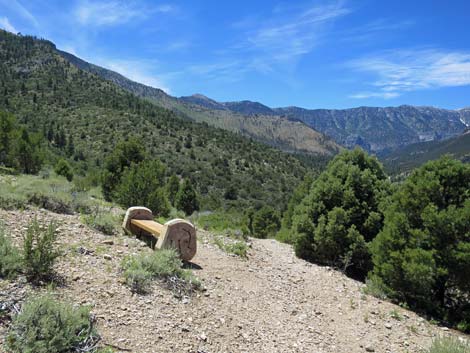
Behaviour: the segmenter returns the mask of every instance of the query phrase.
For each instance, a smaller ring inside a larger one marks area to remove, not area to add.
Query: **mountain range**
[[[271,108],[257,102],[246,101],[218,103],[199,94],[187,97],[180,97],[181,100],[209,108],[223,111],[227,110],[242,114],[254,116],[276,116],[302,122],[318,131],[330,136],[338,143],[348,148],[358,145],[371,152],[379,153],[405,146],[414,143],[424,141],[442,140],[462,133],[466,127],[470,125],[470,108],[451,110],[436,108],[404,105],[396,107],[361,107],[349,109],[306,109],[298,107]]]
[[[202,96],[193,100],[189,99],[172,97],[160,89],[147,86],[133,81],[113,71],[89,63],[71,54],[62,51],[58,51],[64,58],[80,69],[90,72],[116,84],[127,91],[175,112],[180,116],[199,122],[204,122],[210,125],[241,134],[259,141],[281,149],[288,152],[297,152],[330,156],[336,154],[341,148],[335,141],[301,122],[268,114],[264,116],[254,116],[247,114],[241,114],[235,110],[223,109],[218,109],[219,103]]]
[[[240,133],[289,152],[300,152],[328,154],[334,154],[340,149],[339,145],[349,148],[358,146],[377,154],[386,153],[411,144],[426,141],[443,140],[461,134],[470,123],[470,108],[456,110],[404,105],[396,107],[361,107],[349,109],[306,109],[298,107],[271,108],[258,102],[249,101],[229,102],[218,102],[201,94],[196,94],[179,98],[170,96],[160,89],[151,87],[132,81],[117,73],[86,62],[68,53],[60,52],[64,57],[80,68],[98,75],[117,84],[124,89],[174,111],[183,116],[218,127]]]

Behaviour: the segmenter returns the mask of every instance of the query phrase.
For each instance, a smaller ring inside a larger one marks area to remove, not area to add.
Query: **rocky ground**
[[[123,284],[120,272],[120,262],[127,255],[151,250],[138,241],[125,236],[106,236],[82,224],[78,215],[60,215],[44,211],[0,211],[0,216],[16,242],[20,242],[28,223],[35,217],[44,222],[51,220],[59,221],[59,242],[64,254],[57,266],[57,272],[63,279],[63,285],[56,290],[59,296],[74,303],[91,304],[104,343],[114,345],[117,352],[317,352],[347,353],[364,352],[420,352],[431,344],[433,337],[459,334],[446,328],[433,325],[417,315],[392,304],[361,293],[363,284],[348,278],[336,271],[311,264],[296,258],[290,246],[271,240],[253,240],[247,261],[226,253],[215,246],[209,233],[198,230],[198,253],[193,260],[195,274],[202,280],[205,290],[195,294],[190,298],[177,298],[161,283],[156,282],[151,293],[147,295],[135,295]],[[7,297],[19,300],[29,293],[41,289],[33,289],[20,280],[15,283],[0,280],[0,301]],[[6,335],[6,324],[0,322],[0,340]]]

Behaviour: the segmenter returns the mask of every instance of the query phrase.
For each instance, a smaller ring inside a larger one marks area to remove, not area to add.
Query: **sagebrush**
[[[126,283],[134,292],[141,293],[149,291],[151,280],[157,278],[165,280],[169,284],[179,284],[173,288],[179,294],[190,292],[194,289],[200,286],[199,280],[193,275],[191,271],[182,268],[183,264],[179,257],[178,253],[173,249],[162,249],[151,253],[143,254],[126,258],[122,263],[123,273]]]
[[[55,300],[51,295],[44,295],[37,298],[29,300],[24,304],[20,313],[14,318],[8,335],[6,339],[6,345],[9,352],[16,353],[55,353],[78,352],[93,352],[96,345],[99,340],[99,336],[94,328],[89,308],[85,307],[74,307],[73,305]]]
[[[46,226],[40,224],[37,219],[34,219],[27,228],[26,235],[24,236],[23,253],[23,268],[24,272],[29,279],[33,281],[48,279],[53,275],[53,266],[56,260],[60,256],[60,252],[56,249],[55,242],[57,238],[57,223],[51,222]]]

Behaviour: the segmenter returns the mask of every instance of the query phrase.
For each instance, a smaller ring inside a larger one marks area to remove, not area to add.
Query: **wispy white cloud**
[[[375,45],[378,40],[382,42],[391,36],[401,35],[406,30],[415,25],[415,21],[411,19],[397,21],[394,19],[384,18],[380,18],[356,27],[349,27],[345,30],[337,32],[336,36],[339,40],[370,45]]]
[[[10,32],[14,33],[18,33],[19,31],[12,25],[7,17],[0,17],[0,28],[2,28]]]
[[[0,0],[0,4],[4,6],[17,14],[27,20],[36,27],[38,26],[38,22],[37,20],[29,10],[18,1],[16,0]]]
[[[347,96],[350,98],[356,99],[375,98],[389,99],[398,97],[400,94],[396,92],[362,92],[354,94]]]
[[[132,20],[136,20],[146,18],[150,11],[143,5],[139,5],[130,1],[113,0],[97,1],[92,1],[84,0],[79,2],[78,6],[75,8],[74,13],[76,19],[81,25],[102,26],[111,26],[126,23]],[[169,8],[163,6],[161,12],[165,12],[169,11]]]
[[[262,56],[272,62],[285,62],[311,52],[323,38],[328,28],[334,20],[347,14],[351,11],[344,6],[342,0],[337,2],[305,8],[291,13],[279,13],[279,11],[273,11],[274,16],[259,23],[255,27],[248,30],[245,34],[246,39],[238,45],[238,49],[251,52],[255,55]]]
[[[334,0],[320,5],[308,6],[296,4],[281,7],[276,5],[268,16],[263,17],[253,14],[248,17],[232,23],[231,28],[239,33],[238,38],[230,45],[214,53],[216,58],[214,62],[191,67],[192,73],[201,75],[209,79],[224,80],[230,82],[242,79],[244,74],[251,72],[266,74],[271,74],[275,72],[282,76],[287,77],[286,72],[290,72],[295,69],[299,58],[313,51],[326,37],[335,20],[344,16],[350,12],[342,0]]]
[[[371,93],[360,93],[350,96],[356,98],[364,98],[371,97],[372,94],[377,97],[390,98],[397,97],[405,92],[436,88],[445,87],[463,86],[470,85],[470,52],[448,51],[440,49],[421,49],[388,51],[350,62],[349,66],[356,70],[372,74],[376,79],[369,84],[377,89]]]
[[[154,73],[155,63],[147,60],[120,60],[99,58],[92,61],[98,65],[102,66],[111,70],[117,72],[134,81],[140,83],[153,87],[161,89],[167,93],[171,93],[170,89],[160,76]]]
[[[135,20],[141,20],[146,18],[152,14],[159,13],[169,13],[174,12],[178,9],[174,5],[168,4],[163,4],[152,7],[150,7],[144,4],[131,1],[115,0],[92,1],[86,0],[82,0],[75,9],[74,13],[77,20],[81,25],[105,26],[109,26],[126,23]]]
[[[169,52],[175,52],[184,51],[191,47],[192,45],[189,41],[185,40],[179,40],[175,41],[174,41],[167,45],[168,46],[159,47],[159,50],[163,50]]]
[[[155,9],[156,12],[164,13],[168,13],[176,11],[176,7],[174,5],[168,4],[160,4],[162,5],[158,5]]]

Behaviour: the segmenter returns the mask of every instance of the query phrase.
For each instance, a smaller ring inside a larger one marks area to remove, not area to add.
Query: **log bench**
[[[150,209],[143,207],[130,207],[127,211],[122,225],[125,231],[136,236],[141,239],[146,240],[152,248],[160,249],[167,248],[175,248],[178,252],[182,260],[189,261],[195,256],[197,248],[196,233],[195,227],[189,222],[181,219],[174,219],[162,224],[154,221],[154,217]]]

